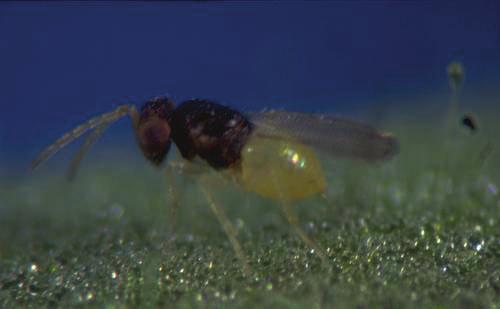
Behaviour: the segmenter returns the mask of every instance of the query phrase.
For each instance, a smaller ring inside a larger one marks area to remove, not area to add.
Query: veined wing
[[[359,159],[371,162],[375,162],[387,160],[393,157],[399,151],[399,144],[397,139],[391,134],[380,131],[366,124],[345,118],[329,115],[308,113],[290,112],[282,110],[274,110],[272,111],[250,114],[250,119],[256,126],[256,134],[262,136],[269,138],[287,139],[291,138],[331,155],[352,159]]]

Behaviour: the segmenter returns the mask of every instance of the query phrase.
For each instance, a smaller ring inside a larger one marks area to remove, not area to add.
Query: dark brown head
[[[166,157],[171,145],[171,127],[169,123],[171,113],[174,108],[174,103],[169,97],[157,97],[145,102],[141,108],[139,122],[137,130],[137,137],[139,145],[145,157],[154,165],[160,165]]]

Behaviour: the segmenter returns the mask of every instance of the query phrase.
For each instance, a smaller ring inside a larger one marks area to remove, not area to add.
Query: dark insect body
[[[475,132],[478,128],[477,121],[474,116],[470,115],[471,114],[467,114],[463,116],[461,120],[462,125],[463,125],[468,128],[471,132]]]
[[[238,111],[211,101],[198,99],[187,100],[174,109],[174,104],[169,98],[158,97],[146,102],[141,108],[137,132],[138,143],[146,158],[155,165],[160,165],[167,155],[171,145],[171,140],[175,143],[183,158],[191,161],[197,156],[204,160],[212,167],[216,169],[222,169],[227,168],[240,161],[243,146],[248,139],[253,128],[252,123]]]
[[[90,147],[111,124],[121,118],[128,115],[131,119],[137,142],[145,157],[155,166],[159,166],[166,158],[173,142],[184,160],[190,163],[199,157],[213,169],[237,182],[243,189],[278,201],[286,217],[298,235],[326,263],[326,254],[302,229],[290,203],[312,195],[324,193],[326,182],[320,162],[316,156],[315,149],[329,155],[372,162],[378,162],[390,159],[398,152],[398,140],[393,136],[359,122],[330,115],[298,113],[281,110],[249,114],[244,114],[232,108],[204,99],[187,100],[176,107],[169,97],[156,97],[144,103],[139,111],[132,105],[123,105],[110,112],[95,117],[69,131],[40,153],[30,167],[35,168],[69,143],[91,130],[70,165],[69,178],[74,178],[80,162]],[[234,250],[242,264],[245,274],[251,274],[246,258],[236,237],[237,232],[223,210],[215,201],[209,190],[201,186],[201,190],[232,244]],[[171,223],[173,227],[177,207],[176,190],[173,186],[175,179],[169,178],[169,193],[172,199],[171,208]]]
[[[228,107],[206,100],[193,99],[185,102],[172,112],[172,116],[169,122],[175,128],[172,132],[172,138],[182,155],[186,159],[191,160],[198,156],[204,160],[212,167],[216,169],[220,169],[227,168],[239,162],[241,158],[241,151],[248,140],[253,129],[252,123],[243,115],[239,112]]]

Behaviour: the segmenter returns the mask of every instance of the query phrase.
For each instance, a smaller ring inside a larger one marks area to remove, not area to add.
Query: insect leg
[[[222,226],[225,232],[229,239],[235,253],[240,261],[242,265],[244,274],[247,276],[251,276],[251,271],[246,257],[237,238],[237,231],[235,227],[231,223],[227,217],[224,211],[214,200],[212,196],[208,190],[203,186],[200,187],[207,200],[211,209],[217,218],[219,222]]]
[[[166,170],[167,192],[168,207],[169,211],[168,216],[168,232],[169,238],[165,246],[165,249],[168,249],[176,238],[177,226],[177,221],[179,205],[179,198],[178,191],[180,187],[177,182],[177,177],[181,177],[180,172],[176,172],[175,167],[168,165]]]
[[[327,264],[327,258],[325,253],[321,247],[309,237],[301,227],[298,219],[296,214],[289,203],[285,201],[280,201],[280,205],[288,221],[292,226],[295,231],[303,242],[309,247],[314,250],[314,251],[323,263]]]
[[[290,224],[301,240],[309,247],[314,250],[314,251],[324,264],[327,264],[327,258],[326,254],[321,247],[314,242],[305,232],[300,226],[299,220],[296,214],[293,210],[289,202],[283,195],[281,190],[279,190],[280,187],[276,180],[274,176],[274,172],[275,171],[271,170],[271,175],[274,185],[279,189],[276,191],[280,192],[280,199],[279,203],[284,213],[287,220]]]

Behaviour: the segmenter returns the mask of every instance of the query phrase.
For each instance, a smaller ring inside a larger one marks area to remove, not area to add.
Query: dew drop
[[[36,272],[34,273],[38,272],[38,268],[37,264],[31,264],[30,269],[31,272]]]
[[[415,301],[417,298],[417,294],[414,292],[412,292],[410,296],[412,301]]]

